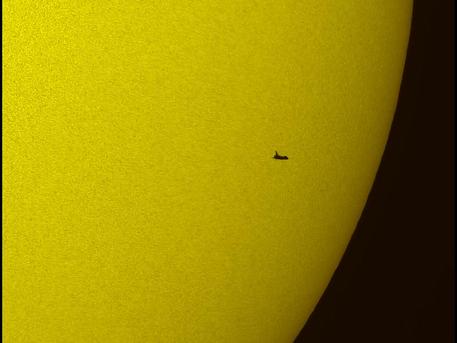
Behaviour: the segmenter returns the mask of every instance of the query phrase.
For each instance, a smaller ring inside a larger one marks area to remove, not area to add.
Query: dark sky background
[[[416,0],[414,4],[413,20],[406,64],[396,113],[388,142],[376,180],[354,235],[338,268],[324,295],[295,342],[312,343],[342,342],[385,343],[446,343],[454,341],[454,0]]]

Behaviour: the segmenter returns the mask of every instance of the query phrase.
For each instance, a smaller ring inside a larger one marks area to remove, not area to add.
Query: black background
[[[404,74],[397,108],[389,139],[378,174],[358,226],[342,260],[324,295],[296,341],[309,343],[346,342],[382,343],[409,342],[445,343],[454,342],[454,0],[415,0],[412,27]]]

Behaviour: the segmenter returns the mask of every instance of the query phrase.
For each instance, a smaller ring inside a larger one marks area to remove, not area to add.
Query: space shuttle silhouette
[[[288,157],[287,156],[283,156],[279,155],[277,151],[275,151],[275,155],[273,157],[274,159],[287,160],[288,160]]]

